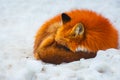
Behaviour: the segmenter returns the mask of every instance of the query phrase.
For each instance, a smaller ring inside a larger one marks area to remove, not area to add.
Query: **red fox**
[[[34,56],[37,60],[41,60],[45,62],[57,64],[59,64],[63,62],[70,62],[78,60],[82,58],[91,58],[95,57],[98,50],[105,50],[109,48],[117,48],[118,46],[118,33],[117,31],[109,21],[109,20],[105,18],[101,15],[89,10],[71,10],[73,11],[63,13],[56,16],[44,23],[40,28],[36,34],[34,45]]]

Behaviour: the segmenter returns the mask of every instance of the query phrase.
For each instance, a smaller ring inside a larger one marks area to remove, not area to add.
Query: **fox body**
[[[64,62],[69,62],[78,60],[81,58],[90,58],[95,57],[98,50],[105,50],[109,48],[117,48],[118,46],[118,33],[117,31],[109,21],[109,20],[98,14],[92,11],[86,10],[74,10],[72,11],[60,14],[47,21],[47,22],[42,25],[36,34],[34,45],[34,57],[39,60],[39,59],[44,61],[47,62],[57,64]]]

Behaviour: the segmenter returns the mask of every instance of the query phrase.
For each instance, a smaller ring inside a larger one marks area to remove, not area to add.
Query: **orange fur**
[[[97,51],[100,50],[105,50],[109,48],[117,48],[118,44],[118,33],[111,23],[107,19],[100,15],[88,10],[72,10],[74,11],[66,12],[66,13],[69,17],[70,15],[71,20],[65,24],[62,24],[61,15],[61,14],[58,15],[51,19],[41,26],[37,33],[35,38],[34,51],[34,55],[36,59],[40,59],[46,62],[53,63],[57,64],[63,62],[69,62],[73,61],[78,60],[81,58],[86,58],[95,57]],[[74,36],[74,30],[76,26],[75,25],[79,23],[82,23],[84,27],[84,34],[78,35],[79,36]],[[79,51],[77,52],[76,50],[79,46],[83,48],[87,49],[87,52]]]

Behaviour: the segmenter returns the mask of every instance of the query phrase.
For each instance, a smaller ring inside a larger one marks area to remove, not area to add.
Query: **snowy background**
[[[0,0],[0,80],[120,80],[120,39],[119,42],[119,49],[109,49],[105,51],[99,51],[97,56],[95,58],[87,59],[82,59],[79,61],[77,61],[69,63],[64,63],[59,65],[47,64],[43,62],[35,60],[33,56],[33,48],[34,36],[39,27],[47,20],[57,14],[60,13],[74,9],[89,9],[97,12],[101,14],[110,20],[119,32],[120,35],[120,0]]]

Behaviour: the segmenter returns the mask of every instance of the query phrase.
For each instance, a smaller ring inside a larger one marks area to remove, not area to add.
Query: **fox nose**
[[[56,37],[55,40],[57,43],[66,47],[67,47],[67,45],[68,39],[67,39],[60,37]]]
[[[71,51],[75,53],[76,51],[75,47],[74,47],[71,45],[69,44],[71,44],[69,40],[70,39],[68,39],[61,37],[56,37],[55,40],[57,43],[67,48]]]
[[[59,38],[60,39],[55,39],[55,40],[57,43],[62,45],[65,46],[67,45],[63,39]]]

